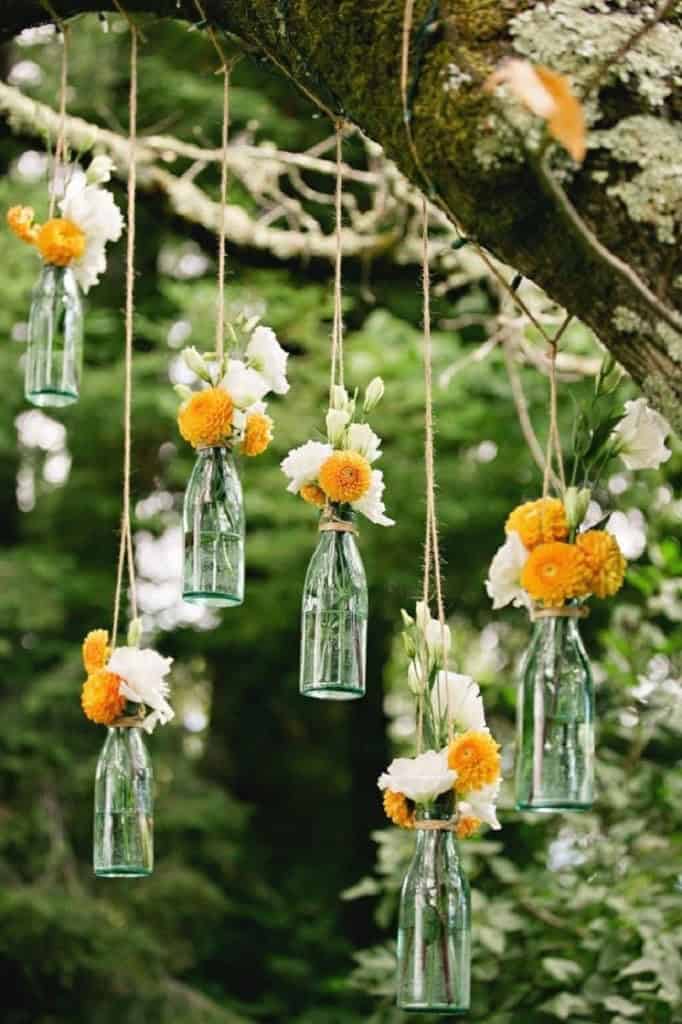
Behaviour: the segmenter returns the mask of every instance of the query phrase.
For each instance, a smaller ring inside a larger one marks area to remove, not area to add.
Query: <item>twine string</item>
[[[53,219],[57,199],[58,179],[60,167],[65,167],[66,159],[66,109],[68,78],[68,30],[66,24],[58,20],[58,26],[62,39],[61,67],[59,93],[59,118],[57,138],[55,145],[51,187],[50,191],[48,219]]]
[[[333,532],[348,533],[358,536],[358,529],[350,522],[333,518],[331,519],[322,519],[319,524],[318,528],[319,532]]]
[[[342,155],[343,122],[339,120],[335,122],[336,144],[336,153],[335,210],[335,259],[334,282],[334,304],[331,346],[330,390],[330,402],[334,385],[344,386],[343,318],[342,317],[342,205],[343,177]]]
[[[530,608],[529,615],[532,622],[544,619],[555,618],[580,619],[587,618],[591,612],[587,605],[574,605],[555,608]]]
[[[132,437],[132,377],[134,321],[135,235],[136,193],[137,80],[138,36],[136,27],[130,22],[131,43],[130,50],[129,128],[129,146],[126,275],[125,308],[124,431],[123,488],[120,542],[119,546],[112,631],[112,647],[116,646],[125,563],[127,559],[132,619],[137,618],[137,604],[135,568],[132,540],[130,508],[130,492]]]
[[[413,822],[415,830],[432,831],[443,831],[456,832],[457,827],[457,823],[451,819],[426,819]]]

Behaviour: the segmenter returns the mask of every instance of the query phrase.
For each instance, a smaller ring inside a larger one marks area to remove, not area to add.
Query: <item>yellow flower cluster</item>
[[[178,424],[181,436],[194,447],[209,447],[224,444],[231,436],[234,407],[231,397],[223,388],[214,387],[194,393],[181,407],[178,414]]]
[[[45,262],[60,267],[66,267],[83,255],[86,243],[85,234],[74,222],[65,218],[52,218],[41,226],[34,223],[34,211],[31,207],[15,206],[7,212],[7,223],[15,235],[23,241],[36,246]]]
[[[498,745],[488,731],[468,730],[455,738],[450,745],[448,751],[448,766],[457,773],[455,788],[458,793],[463,794],[497,782],[501,774],[501,762]]]
[[[123,712],[126,701],[120,693],[121,678],[105,668],[111,653],[107,631],[101,629],[88,632],[82,646],[83,663],[88,676],[82,688],[81,703],[84,714],[93,722],[104,725],[111,725]]]
[[[384,793],[383,800],[383,805],[386,816],[395,824],[400,827],[409,829],[414,828],[415,815],[414,812],[414,804],[402,793],[386,789]]]
[[[568,524],[563,503],[559,499],[543,498],[538,500],[525,503],[515,508],[508,518],[505,527],[506,533],[517,532],[526,548],[530,551],[539,545],[564,540],[568,537]]]
[[[247,414],[245,431],[241,447],[244,454],[251,457],[260,455],[267,449],[273,437],[273,422],[271,418],[263,413],[254,413]]]
[[[372,479],[372,472],[369,462],[359,452],[349,451],[335,451],[327,458],[320,468],[319,475],[319,486],[330,501],[336,503],[350,503],[358,501],[366,494],[370,487]]]

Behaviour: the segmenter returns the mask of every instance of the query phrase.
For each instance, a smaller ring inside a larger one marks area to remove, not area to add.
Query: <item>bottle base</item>
[[[57,389],[43,389],[39,390],[26,392],[26,400],[35,406],[42,407],[65,407],[73,404],[78,401],[79,395],[71,391],[65,391]]]
[[[452,1007],[451,1005],[443,1004],[408,1003],[398,1001],[397,1006],[401,1011],[417,1014],[437,1014],[452,1016],[462,1016],[467,1015],[470,1011],[470,1007]]]
[[[339,701],[360,699],[366,695],[364,689],[339,685],[322,683],[315,686],[300,687],[300,692],[302,696],[322,700],[335,700]]]
[[[138,866],[110,866],[112,867],[95,868],[94,873],[95,877],[104,878],[137,878],[148,877],[152,875],[154,869]]]
[[[183,591],[182,599],[186,602],[206,607],[215,608],[234,607],[242,605],[244,600],[243,596],[239,596],[221,592],[201,591]]]
[[[554,801],[545,800],[529,802],[523,801],[517,801],[515,805],[517,810],[527,812],[545,813],[547,814],[565,812],[574,812],[579,813],[591,811],[593,808],[593,802],[575,803],[560,800]]]

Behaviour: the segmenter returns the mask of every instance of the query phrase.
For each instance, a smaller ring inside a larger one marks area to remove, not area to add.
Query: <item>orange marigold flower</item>
[[[61,267],[68,266],[83,255],[86,243],[83,231],[73,222],[64,218],[55,218],[46,222],[38,231],[35,243],[46,263]]]
[[[387,789],[384,793],[383,800],[383,806],[387,817],[395,824],[403,828],[410,829],[414,827],[415,816],[414,811],[414,804],[402,793],[396,791],[392,791]]]
[[[592,530],[578,536],[576,543],[583,555],[589,573],[588,590],[601,599],[614,595],[623,584],[627,563],[615,538],[610,534],[604,531]]]
[[[109,638],[107,630],[101,629],[89,631],[84,641],[82,647],[82,654],[83,662],[86,672],[90,675],[105,667],[111,653],[108,643]]]
[[[83,686],[81,700],[83,710],[87,718],[98,724],[109,725],[121,715],[126,703],[125,699],[119,692],[121,677],[104,669],[100,669],[89,676]]]
[[[326,503],[326,497],[324,492],[320,487],[315,484],[306,484],[301,489],[299,493],[303,500],[310,504],[320,508],[324,507]]]
[[[14,234],[22,240],[30,244],[34,244],[36,240],[39,228],[34,222],[35,213],[32,207],[24,206],[14,206],[8,210],[6,217],[8,225]]]
[[[524,503],[512,511],[505,525],[506,533],[517,532],[526,548],[530,550],[541,544],[566,540],[569,531],[564,504],[557,498],[542,498],[535,501]]]
[[[274,423],[270,417],[262,413],[253,412],[247,415],[245,432],[241,448],[243,453],[247,456],[256,456],[261,454],[266,450],[273,438],[272,428]]]
[[[321,466],[319,473],[319,485],[330,500],[339,503],[352,503],[363,497],[371,486],[372,472],[369,462],[357,452],[351,451],[337,451],[332,453]]]
[[[231,433],[233,413],[233,403],[229,394],[223,389],[218,387],[200,391],[192,395],[180,409],[178,415],[178,425],[182,437],[195,447],[208,447],[224,443]]]
[[[499,781],[501,771],[501,762],[498,745],[489,732],[468,730],[454,739],[450,745],[448,752],[448,767],[458,773],[454,788],[460,793],[465,793]]]
[[[466,815],[458,818],[456,826],[456,834],[459,839],[467,839],[475,836],[479,831],[482,823],[480,819],[472,815]]]
[[[540,545],[531,552],[521,574],[521,585],[535,600],[542,601],[546,607],[559,607],[568,599],[589,594],[589,573],[583,553],[578,546],[562,543],[549,543]]]

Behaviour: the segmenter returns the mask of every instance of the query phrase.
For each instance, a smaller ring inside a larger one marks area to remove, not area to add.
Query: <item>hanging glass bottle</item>
[[[185,493],[183,518],[185,542],[183,600],[212,607],[240,606],[244,598],[244,553],[245,521],[242,488],[232,452],[224,447],[198,448],[198,457]]]
[[[151,875],[153,868],[153,778],[151,762],[140,729],[136,727],[114,727],[110,728],[97,764],[95,792],[94,835],[94,873],[100,877],[134,877]]]
[[[300,692],[307,697],[339,700],[361,698],[365,692],[368,599],[365,571],[352,528],[353,513],[338,510],[333,521],[323,517],[319,542],[309,564],[304,585],[302,607]]]
[[[79,396],[82,365],[83,341],[83,306],[78,284],[71,268],[45,264],[33,292],[29,320],[25,380],[25,394],[28,401],[37,406],[46,407],[63,407],[76,402]]]
[[[551,616],[537,620],[534,634],[522,666],[517,711],[516,803],[519,809],[542,811],[588,810],[593,801],[594,751],[594,697],[591,669],[581,640],[577,618]]]
[[[425,1012],[456,1015],[467,1013],[470,1005],[470,966],[471,950],[469,885],[462,871],[457,839],[449,828],[439,828],[438,823],[451,821],[452,797],[445,801],[438,801],[434,809],[417,809],[415,854],[403,882],[400,904],[397,957],[398,961],[397,1003],[400,1009],[414,1013]]]

